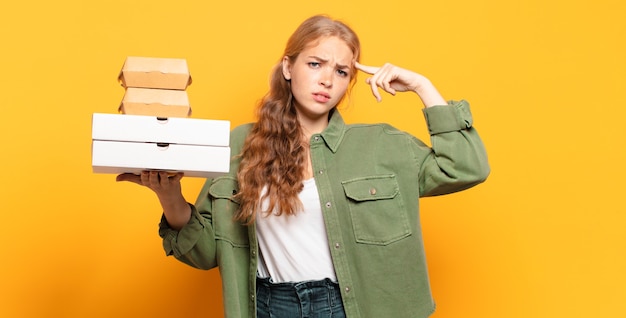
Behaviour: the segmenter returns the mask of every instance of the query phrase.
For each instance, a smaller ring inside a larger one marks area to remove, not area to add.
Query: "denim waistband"
[[[287,291],[300,290],[310,288],[321,287],[325,287],[339,290],[339,285],[335,282],[328,278],[321,280],[317,280],[298,282],[287,282],[275,283],[271,281],[271,278],[263,278],[257,277],[257,284],[274,290]]]
[[[339,285],[328,278],[314,281],[276,283],[272,282],[270,278],[261,278],[257,277],[257,293],[256,297],[257,303],[257,317],[262,318],[280,317],[299,318],[308,318],[312,317],[321,318],[345,318],[345,314],[342,301]]]

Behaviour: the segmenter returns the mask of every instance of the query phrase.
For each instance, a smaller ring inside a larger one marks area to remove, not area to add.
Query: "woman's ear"
[[[291,79],[291,73],[290,69],[289,58],[286,56],[284,56],[282,62],[282,72],[285,79],[285,80],[290,81]]]

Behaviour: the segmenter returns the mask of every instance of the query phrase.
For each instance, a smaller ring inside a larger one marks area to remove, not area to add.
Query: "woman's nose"
[[[332,85],[332,75],[330,74],[324,74],[320,79],[320,81],[319,81],[321,85],[327,88],[330,88]]]

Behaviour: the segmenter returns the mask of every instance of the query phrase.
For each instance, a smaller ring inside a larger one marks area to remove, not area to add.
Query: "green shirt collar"
[[[329,123],[327,127],[321,134],[321,135],[329,149],[334,153],[336,152],[344,136],[346,124],[344,122],[338,110],[337,109],[333,109],[330,115]]]

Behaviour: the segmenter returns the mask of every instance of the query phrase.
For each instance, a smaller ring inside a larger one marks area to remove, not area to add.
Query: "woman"
[[[290,38],[282,58],[272,72],[270,90],[260,104],[257,123],[236,127],[231,134],[233,156],[230,174],[206,181],[195,206],[186,202],[181,193],[181,173],[169,178],[165,172],[147,171],[138,176],[124,174],[117,178],[147,186],[157,194],[164,211],[160,232],[166,252],[187,264],[204,270],[220,266],[226,317],[305,317],[427,317],[435,310],[429,286],[418,212],[418,197],[444,194],[466,189],[484,181],[489,172],[485,150],[474,128],[468,104],[464,101],[447,103],[426,77],[390,64],[378,68],[359,64],[360,46],[357,36],[347,25],[324,16],[314,16],[303,22]],[[357,69],[371,75],[367,80],[376,99],[380,101],[379,88],[393,95],[399,92],[415,92],[423,103],[433,149],[414,137],[385,124],[346,125],[336,108],[354,83]]]

